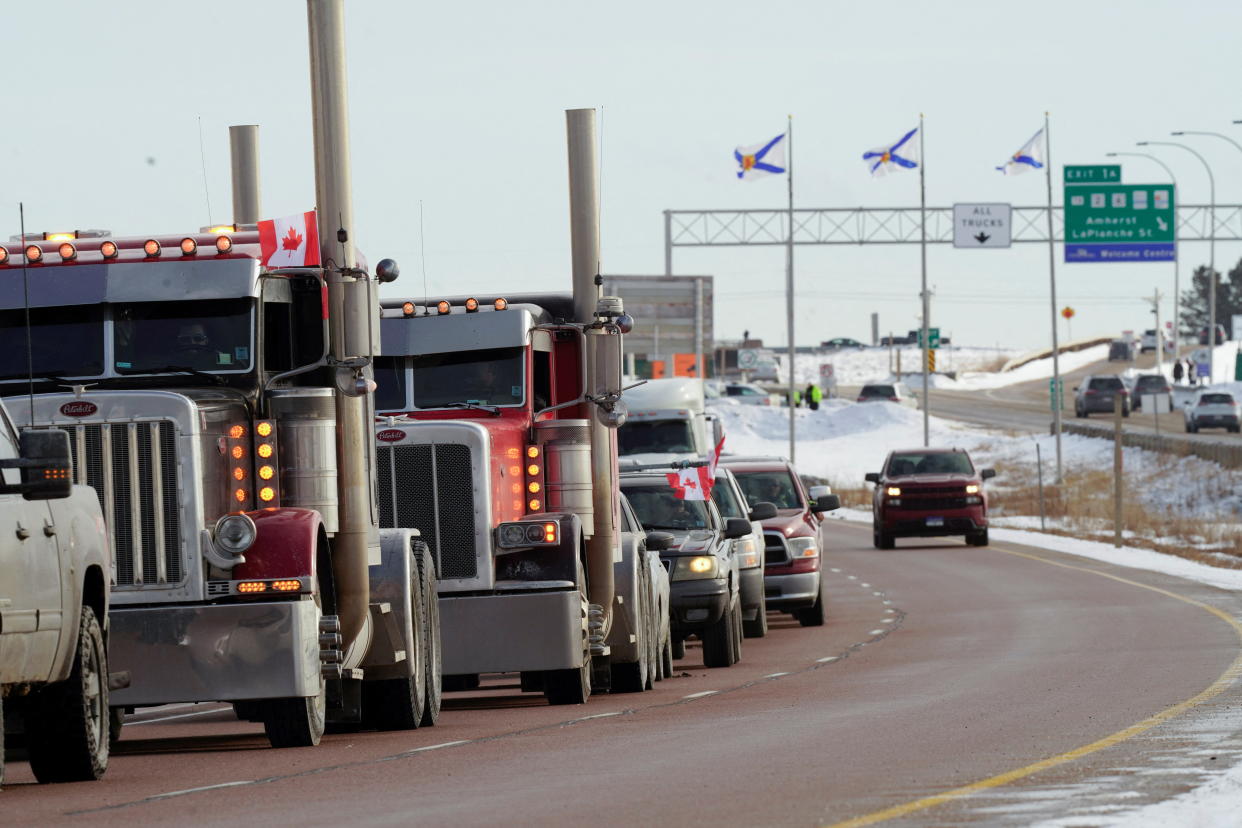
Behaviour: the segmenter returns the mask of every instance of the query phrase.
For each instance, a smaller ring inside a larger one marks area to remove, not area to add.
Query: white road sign
[[[953,206],[954,234],[954,248],[1008,248],[1011,244],[1011,226],[1012,208],[1010,204],[994,203],[960,203]]]

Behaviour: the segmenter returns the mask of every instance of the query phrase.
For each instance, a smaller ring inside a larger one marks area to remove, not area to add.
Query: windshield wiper
[[[437,407],[448,408],[466,408],[484,411],[494,416],[500,416],[500,411],[499,407],[486,405],[472,402],[455,402],[443,404]]]
[[[218,375],[202,371],[188,366],[166,365],[167,366],[130,368],[124,369],[126,375],[143,374],[179,373],[191,375],[197,378],[209,380],[216,384],[221,385],[225,384],[225,380]]]

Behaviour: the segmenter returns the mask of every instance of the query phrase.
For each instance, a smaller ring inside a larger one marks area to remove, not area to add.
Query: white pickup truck
[[[7,411],[0,404],[0,696],[0,785],[3,781],[5,718],[11,733],[22,733],[32,771],[39,782],[98,780],[107,769],[109,749],[108,675],[106,641],[110,562],[108,540],[98,497],[89,486],[73,485],[69,436],[63,430],[31,429],[18,436]]]

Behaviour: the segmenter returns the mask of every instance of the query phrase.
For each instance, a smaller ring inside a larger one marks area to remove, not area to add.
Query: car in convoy
[[[1156,329],[1149,329],[1144,331],[1140,339],[1140,353],[1144,354],[1150,351],[1156,351],[1159,339]]]
[[[855,339],[842,337],[838,337],[822,342],[820,347],[829,350],[856,349],[864,349],[868,346]]]
[[[1116,401],[1120,397],[1123,416],[1129,416],[1131,408],[1130,393],[1122,379],[1116,375],[1090,375],[1083,378],[1080,385],[1074,387],[1075,397],[1075,415],[1080,418],[1088,416],[1093,413],[1114,413]]]
[[[108,767],[110,718],[107,640],[111,554],[99,498],[89,486],[73,484],[69,435],[60,429],[29,429],[18,436],[6,410],[0,404],[0,511],[9,529],[0,534],[0,714],[0,785],[3,781],[5,718],[10,717],[9,732],[23,731],[28,759],[35,778],[42,783],[98,780]]]
[[[746,383],[727,383],[724,387],[722,396],[738,404],[748,405],[775,406],[780,405],[781,396],[769,392],[757,385]]]
[[[764,580],[764,539],[763,519],[776,517],[778,513],[775,505],[768,503],[749,504],[733,473],[725,467],[717,465],[712,497],[723,518],[742,518],[750,522],[752,532],[734,540],[734,554],[738,560],[740,579],[744,638],[760,638],[766,635],[768,627]]]
[[[646,533],[623,493],[620,498],[620,538],[622,546],[622,560],[614,562],[614,576],[618,594],[635,597],[655,610],[649,613],[646,607],[639,607],[633,612],[617,612],[606,642],[610,648],[611,692],[640,692],[651,687],[653,682],[671,676],[672,666],[671,629],[669,619],[670,589],[668,573],[659,557],[661,541],[670,542],[672,537],[648,539]],[[648,626],[635,626],[638,619],[646,619]]]
[[[1173,411],[1173,400],[1172,387],[1168,379],[1163,374],[1142,374],[1135,377],[1132,382],[1130,389],[1130,397],[1132,410],[1140,410],[1142,406],[1142,399],[1144,395],[1164,395],[1168,398],[1169,411]]]
[[[1216,327],[1215,345],[1223,344],[1227,339],[1226,329],[1223,324],[1218,323]],[[1204,326],[1198,333],[1198,344],[1203,345],[1208,345],[1208,327]]]
[[[836,494],[825,494],[812,499],[791,463],[784,457],[723,456],[719,459],[736,477],[748,503],[773,503],[778,515],[762,520],[765,540],[764,555],[765,566],[764,573],[765,595],[768,609],[789,612],[804,626],[819,626],[824,623],[825,609],[822,594],[821,554],[825,547],[826,531],[824,513],[841,507]]]
[[[1206,389],[1198,392],[1183,410],[1186,432],[1194,433],[1203,428],[1224,428],[1228,431],[1237,433],[1242,427],[1239,403],[1231,392]]]
[[[740,659],[743,638],[739,562],[734,553],[733,541],[751,532],[750,522],[740,518],[723,519],[712,500],[695,500],[679,497],[664,473],[634,472],[621,474],[621,487],[640,524],[648,534],[647,543],[661,548],[659,554],[670,576],[670,617],[673,658],[684,657],[684,640],[693,635],[701,639],[704,665],[709,668],[730,666]]]
[[[1111,341],[1109,348],[1108,357],[1109,362],[1115,361],[1128,362],[1133,361],[1133,346],[1131,342],[1127,340],[1120,339]]]
[[[995,476],[994,469],[977,469],[966,451],[954,448],[921,448],[889,452],[881,472],[867,474],[865,480],[876,485],[873,492],[873,543],[876,549],[892,549],[897,537],[933,537],[963,535],[969,545],[982,546],[988,545],[988,501],[983,482]]]
[[[876,383],[866,384],[861,387],[856,402],[892,402],[918,409],[920,404],[918,398],[904,382],[893,382],[891,383]]]

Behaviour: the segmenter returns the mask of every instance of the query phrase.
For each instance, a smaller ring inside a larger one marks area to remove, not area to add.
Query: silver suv
[[[1128,417],[1131,409],[1129,392],[1121,378],[1116,375],[1097,375],[1084,377],[1081,385],[1074,387],[1075,395],[1075,413],[1077,417],[1085,417],[1093,413],[1114,413],[1116,399],[1120,396],[1123,416]]]
[[[98,780],[107,768],[109,752],[108,674],[106,644],[109,577],[108,541],[98,498],[90,487],[73,485],[68,434],[61,430],[27,430],[18,437],[6,409],[0,404],[0,649],[0,782],[3,778],[3,722],[6,712],[23,723],[26,749],[33,773],[39,782]]]
[[[1202,428],[1224,428],[1230,432],[1238,432],[1242,423],[1239,404],[1230,392],[1215,390],[1205,390],[1197,393],[1184,410],[1185,430],[1192,433],[1197,432]]]

